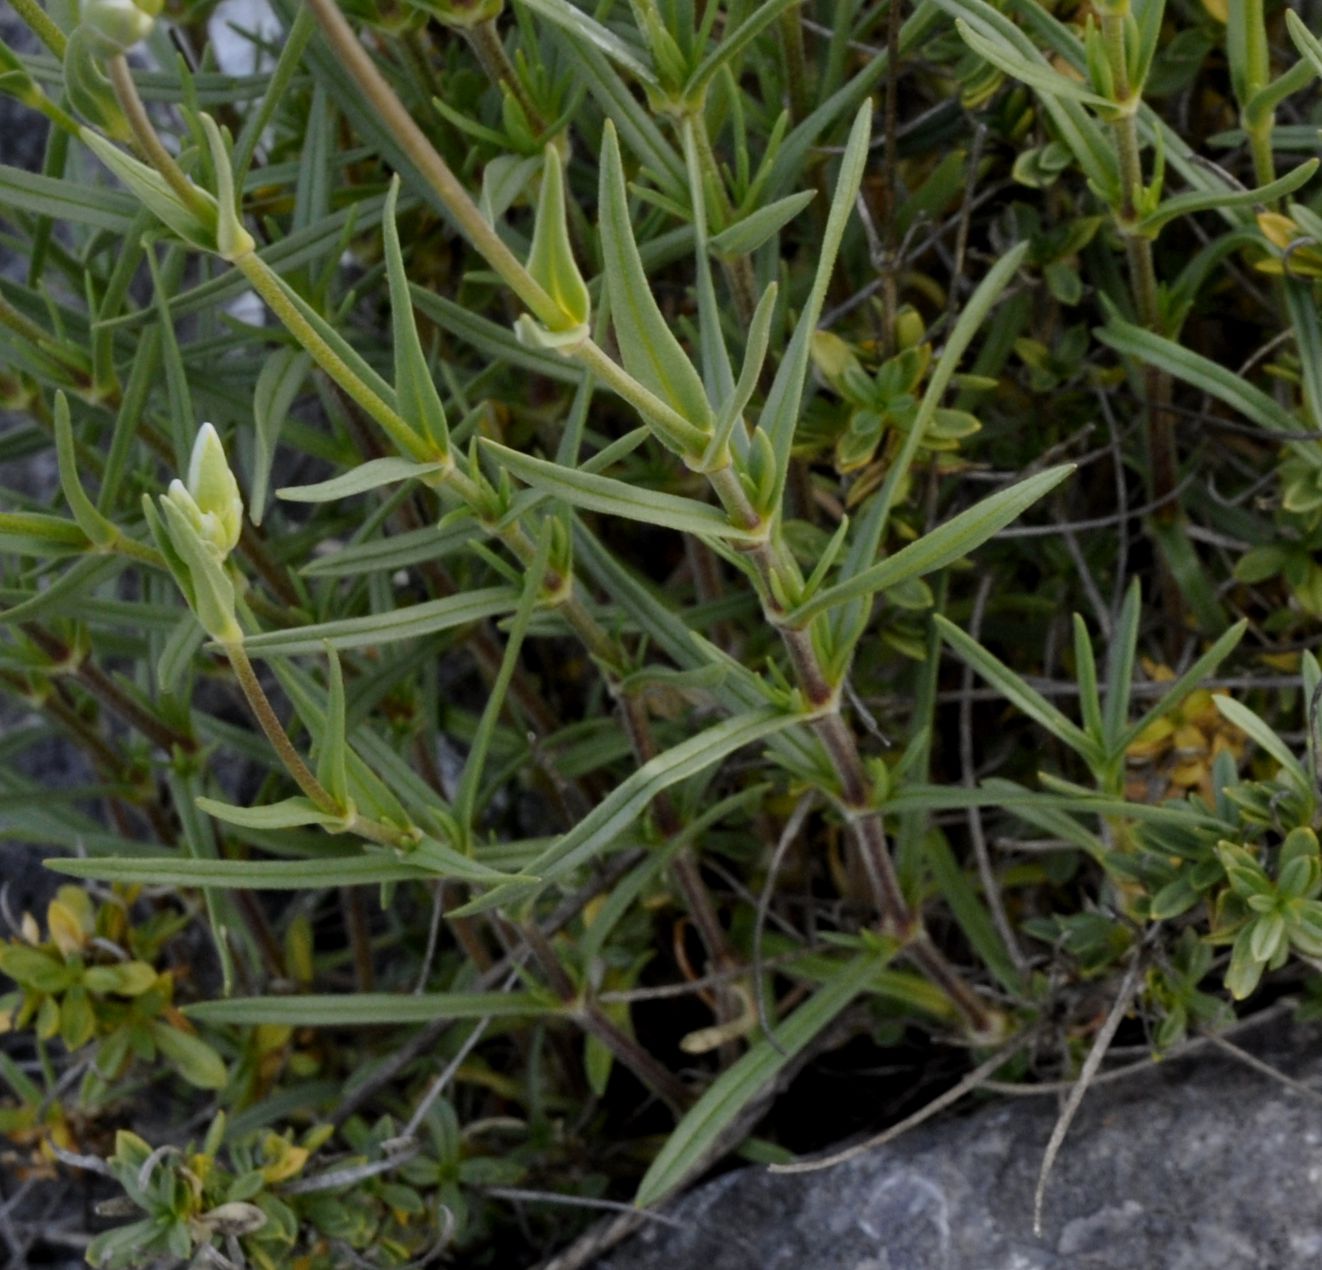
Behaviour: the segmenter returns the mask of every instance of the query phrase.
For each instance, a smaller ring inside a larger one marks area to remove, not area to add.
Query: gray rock
[[[1033,1195],[1042,1155],[1057,1113],[1054,1098],[1014,1099],[914,1130],[892,1144],[830,1170],[794,1176],[747,1168],[722,1176],[677,1202],[667,1213],[680,1227],[652,1224],[596,1263],[596,1270],[1148,1270],[1310,1270],[1322,1256],[1322,1104],[1207,1048],[1199,1058],[1158,1064],[1149,1071],[1090,1091],[1063,1147],[1047,1190],[1043,1238],[1032,1234]],[[1322,1066],[1316,1029],[1275,1035],[1264,1057],[1322,1091]]]

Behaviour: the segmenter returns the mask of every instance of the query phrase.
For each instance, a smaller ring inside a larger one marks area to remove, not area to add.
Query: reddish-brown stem
[[[21,628],[28,639],[56,664],[56,669],[67,664],[69,673],[100,703],[168,754],[177,746],[186,753],[194,753],[198,747],[195,739],[154,715],[120,688],[108,675],[87,658],[80,658],[76,664],[69,664],[74,653],[62,640],[35,623],[23,623]]]
[[[631,1037],[625,1034],[590,1001],[583,1000],[559,960],[547,936],[536,923],[525,923],[518,928],[553,992],[568,1006],[572,1007],[573,1016],[587,1033],[595,1037],[646,1086],[663,1098],[676,1112],[681,1112],[693,1102],[691,1093],[679,1078],[658,1062]]]

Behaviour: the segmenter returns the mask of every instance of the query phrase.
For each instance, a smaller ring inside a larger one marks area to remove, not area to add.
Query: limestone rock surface
[[[652,1223],[596,1263],[596,1270],[1300,1270],[1322,1262],[1322,1103],[1206,1046],[1194,1057],[1157,1064],[1148,1071],[1090,1090],[1060,1154],[1047,1191],[1043,1237],[1033,1235],[1032,1211],[1037,1172],[1058,1110],[1054,1097],[1006,1099],[914,1130],[891,1144],[828,1171],[787,1176],[749,1167],[721,1176],[678,1201],[665,1212],[678,1226]],[[1259,1039],[1254,1051],[1280,1069],[1322,1091],[1322,1031],[1298,1027]]]

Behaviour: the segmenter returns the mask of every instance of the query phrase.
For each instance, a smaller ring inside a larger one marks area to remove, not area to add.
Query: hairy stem
[[[188,178],[165,147],[151,122],[137,90],[125,54],[117,53],[107,60],[109,78],[118,103],[132,131],[134,139],[145,160],[153,166],[190,211],[205,223],[214,217],[215,209]]]

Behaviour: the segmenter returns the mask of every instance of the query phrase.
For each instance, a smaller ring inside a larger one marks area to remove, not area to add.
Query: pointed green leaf
[[[1051,97],[1079,102],[1095,107],[1109,108],[1113,102],[1088,88],[1084,82],[1073,80],[1052,69],[1042,57],[1030,58],[1006,42],[976,33],[964,19],[956,19],[956,28],[962,39],[981,57],[1011,77]]]
[[[226,823],[245,828],[263,831],[274,831],[310,825],[341,827],[343,823],[342,817],[320,810],[308,798],[299,795],[271,804],[250,807],[234,805],[203,797],[197,800],[197,806],[206,813]]]
[[[442,526],[431,525],[403,533],[367,539],[310,561],[299,570],[302,576],[323,578],[357,576],[372,572],[393,571],[426,561],[439,560],[462,551],[471,540],[482,533],[474,522],[459,520]]]
[[[75,450],[67,398],[62,391],[55,394],[54,420],[59,476],[62,490],[78,525],[92,542],[104,546],[120,536],[117,527],[98,511],[83,489],[77,474]]]
[[[1273,431],[1297,432],[1301,429],[1298,419],[1268,395],[1231,370],[1196,353],[1171,340],[1118,319],[1112,319],[1106,327],[1094,330],[1098,340],[1118,351],[1171,374],[1219,399],[1259,426]]]
[[[844,152],[822,242],[812,288],[762,410],[757,427],[770,440],[775,462],[774,487],[767,501],[771,507],[780,507],[808,372],[811,337],[821,315],[839,247],[860,187],[868,154],[871,113],[871,105],[865,102],[856,114]]]
[[[586,472],[579,468],[568,468],[515,451],[483,438],[483,445],[499,459],[500,463],[521,480],[575,506],[707,537],[748,541],[757,535],[731,524],[719,508],[696,500],[630,485],[623,481]]]
[[[1046,494],[1075,469],[1070,463],[1042,471],[986,498],[875,565],[822,592],[794,610],[790,617],[796,625],[802,625],[818,614],[848,600],[870,595],[949,565],[983,544]]]
[[[658,87],[656,76],[643,60],[642,55],[598,21],[566,0],[521,0],[523,5],[557,27],[599,49],[615,62],[630,72],[639,82],[652,87]]]
[[[1317,170],[1319,163],[1318,159],[1310,159],[1286,175],[1266,185],[1250,190],[1237,189],[1220,192],[1206,192],[1194,191],[1167,199],[1155,211],[1139,220],[1137,232],[1153,237],[1169,222],[1181,216],[1212,209],[1270,204],[1296,191],[1309,181]]]
[[[604,134],[599,201],[600,228],[603,270],[609,294],[611,317],[626,370],[690,424],[691,434],[671,436],[672,441],[687,446],[711,431],[713,419],[702,381],[656,304],[634,238],[619,147],[614,128],[608,120]]]
[[[1312,792],[1313,786],[1302,764],[1290,748],[1265,721],[1243,704],[1228,696],[1214,695],[1213,701],[1218,711],[1228,720],[1242,731],[1280,765],[1282,771],[1302,794],[1307,795]]]
[[[840,968],[809,999],[773,1030],[774,1039],[760,1038],[741,1059],[719,1076],[681,1120],[645,1174],[634,1201],[640,1209],[656,1205],[692,1178],[696,1171],[711,1164],[710,1154],[725,1131],[744,1108],[764,1091],[777,1072],[807,1045],[817,1038],[868,984],[885,961],[870,954],[858,957]]]
[[[757,385],[765,360],[778,291],[777,284],[771,283],[762,295],[749,326],[743,363],[738,381],[720,407],[713,435],[700,466],[703,471],[722,465],[730,440]]]
[[[816,197],[816,192],[809,190],[790,195],[757,209],[712,237],[708,246],[719,258],[751,254],[794,219]]]
[[[467,842],[471,835],[479,788],[492,738],[502,710],[536,604],[540,598],[554,537],[548,525],[540,537],[536,555],[526,572],[519,604],[509,631],[499,671],[490,689],[459,780],[453,803],[455,815]]]
[[[632,824],[659,792],[712,766],[744,746],[766,738],[802,720],[770,707],[744,713],[715,725],[649,760],[621,783],[580,822],[528,866],[543,884],[561,878],[606,849]],[[455,916],[484,911],[526,896],[532,888],[498,888],[455,911]]]
[[[317,763],[316,772],[317,778],[342,809],[350,805],[347,771],[346,705],[343,674],[339,658],[333,647],[327,645],[328,665],[328,681],[327,704],[321,729],[316,734]]]
[[[442,1019],[529,1018],[552,1016],[563,1012],[563,1007],[530,993],[391,994],[374,992],[349,995],[299,995],[228,999],[201,1003],[184,1008],[189,1017],[213,1024],[259,1025],[265,1023],[312,1027],[355,1027],[431,1023]]]
[[[1303,20],[1294,10],[1286,8],[1285,19],[1289,34],[1299,52],[1312,65],[1317,75],[1322,76],[1322,41],[1312,34]]]
[[[1100,758],[1100,749],[1085,733],[1044,697],[1026,683],[1007,666],[943,616],[937,613],[933,619],[941,635],[961,659],[1011,703],[1087,760],[1094,761]]]
[[[1225,631],[1204,654],[1197,659],[1180,677],[1173,681],[1157,703],[1109,745],[1113,753],[1120,754],[1154,721],[1172,711],[1212,673],[1237,645],[1248,627],[1248,622],[1245,618]]]
[[[590,299],[587,287],[575,261],[568,230],[562,166],[558,150],[552,143],[545,147],[545,158],[533,239],[527,263],[528,271],[558,305],[564,314],[564,325],[556,330],[571,330],[587,324],[590,314]]]
[[[75,859],[54,858],[44,861],[47,867],[61,874],[104,881],[221,890],[311,890],[343,886],[380,885],[393,882],[433,882],[440,876],[490,884],[519,880],[520,875],[503,873],[456,854],[456,867],[441,869],[413,860],[411,856],[374,851],[368,854],[280,860],[175,859],[158,856]],[[216,814],[213,803],[203,809]]]
[[[701,101],[714,77],[725,67],[732,64],[770,24],[776,21],[784,12],[802,0],[765,0],[732,30],[728,30],[718,45],[707,54],[694,70],[684,86],[683,96],[691,101]]]
[[[320,652],[325,641],[338,650],[375,646],[422,637],[512,611],[517,603],[517,593],[509,588],[493,586],[388,612],[357,618],[337,620],[249,637],[244,646],[251,655],[262,657]]]
[[[353,468],[337,477],[318,483],[302,486],[285,487],[276,491],[278,497],[285,501],[311,503],[334,502],[407,479],[422,479],[445,468],[446,464],[441,461],[422,463],[399,457],[388,457],[368,461]]]
[[[197,190],[198,201],[207,209],[205,219],[181,202],[180,197],[154,169],[127,154],[92,130],[84,127],[80,138],[114,174],[156,217],[185,242],[203,251],[212,252],[216,250],[217,210],[215,200],[203,191]]]
[[[311,366],[311,356],[303,350],[295,348],[280,348],[268,358],[259,373],[254,391],[253,411],[256,437],[249,509],[250,519],[254,525],[261,525],[266,505],[271,470],[276,450],[289,410],[301,387]]]
[[[390,183],[382,225],[388,284],[390,294],[394,357],[396,407],[413,430],[428,438],[438,454],[444,456],[449,451],[449,432],[445,411],[423,352],[412,310],[409,285],[404,266],[396,219],[400,182],[397,174]]]

